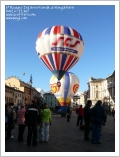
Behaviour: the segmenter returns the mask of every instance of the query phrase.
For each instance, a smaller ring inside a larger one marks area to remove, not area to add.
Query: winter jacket
[[[90,112],[90,106],[86,105],[84,108],[84,121],[86,122],[90,122],[91,121]]]
[[[41,123],[41,118],[40,111],[37,105],[33,104],[31,105],[26,109],[25,116],[25,122],[27,126],[33,126],[37,125]]]
[[[106,116],[104,108],[100,105],[96,105],[91,109],[90,114],[92,118],[92,123],[97,124],[103,125],[101,124],[106,122]]]
[[[26,109],[24,108],[22,108],[17,111],[18,120],[17,118],[18,125],[24,125],[25,123],[25,113]]]
[[[77,110],[78,115],[83,116],[84,114],[84,109],[80,107],[79,109],[78,107],[78,112]]]
[[[49,108],[45,108],[47,109],[41,109],[42,122],[51,122],[52,120],[51,116],[51,112]]]
[[[11,106],[8,111],[8,124],[14,124],[15,122],[16,117],[16,113],[14,109],[13,110],[13,106]]]

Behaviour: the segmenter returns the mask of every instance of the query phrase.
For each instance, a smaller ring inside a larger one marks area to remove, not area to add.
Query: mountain
[[[36,88],[36,90],[42,94],[46,93],[45,92],[44,90],[40,88]]]

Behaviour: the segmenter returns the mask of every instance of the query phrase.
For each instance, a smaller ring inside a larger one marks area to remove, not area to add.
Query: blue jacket
[[[92,119],[92,123],[97,124],[103,125],[101,124],[106,122],[106,116],[104,108],[100,105],[96,105],[90,110],[90,114]]]

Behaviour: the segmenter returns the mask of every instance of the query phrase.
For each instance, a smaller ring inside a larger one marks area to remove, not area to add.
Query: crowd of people
[[[33,146],[36,146],[37,145],[37,141],[38,127],[41,129],[39,129],[40,135],[40,141],[38,142],[45,142],[47,143],[49,139],[49,125],[51,125],[52,118],[51,115],[51,111],[48,107],[47,103],[43,103],[45,104],[39,108],[37,104],[37,99],[35,99],[31,102],[33,103],[26,109],[24,104],[23,103],[16,113],[13,108],[14,104],[14,103],[9,104],[11,105],[6,105],[5,108],[5,131],[6,139],[13,138],[15,138],[11,135],[11,131],[15,128],[15,122],[17,117],[18,131],[18,140],[19,142],[23,142],[24,141],[23,137],[26,125],[28,127],[27,144],[29,147],[32,143]]]
[[[86,105],[83,109],[82,105],[77,109],[76,110],[77,115],[78,115],[77,119],[77,123],[76,125],[80,127],[81,130],[84,130],[84,140],[87,141],[91,141],[93,145],[94,144],[101,144],[100,140],[102,127],[103,125],[104,127],[107,120],[107,113],[105,109],[102,104],[102,101],[100,100],[97,101],[94,107],[91,108],[92,104],[92,101],[90,100],[88,100]],[[92,131],[91,138],[90,135],[90,131]],[[115,112],[113,110],[113,117]]]
[[[27,145],[30,146],[31,144],[36,147],[37,143],[37,138],[38,130],[39,128],[40,137],[39,142],[42,143],[47,143],[49,140],[49,127],[51,124],[52,120],[51,111],[48,106],[46,102],[42,107],[38,107],[37,103],[37,99],[34,99],[29,107],[25,109],[25,105],[23,103],[21,106],[15,113],[15,111],[13,107],[15,103],[10,103],[10,105],[6,105],[5,108],[5,134],[7,139],[11,138],[15,138],[11,135],[11,131],[15,128],[15,123],[17,118],[18,130],[18,141],[23,143],[24,139],[23,137],[26,126],[27,126],[28,130],[27,139]],[[103,106],[102,105],[102,101],[98,100],[94,107],[91,108],[92,104],[92,100],[88,100],[87,103],[84,108],[81,104],[79,108],[76,109],[77,119],[76,127],[77,126],[79,126],[80,130],[84,130],[84,140],[87,141],[91,141],[93,145],[94,144],[101,144],[100,139],[102,127],[103,125],[104,127],[107,120],[107,113]],[[67,115],[67,122],[70,122],[72,111],[70,106],[68,106]],[[115,111],[113,109],[113,116],[115,115]],[[90,137],[90,130],[92,131],[91,138]]]

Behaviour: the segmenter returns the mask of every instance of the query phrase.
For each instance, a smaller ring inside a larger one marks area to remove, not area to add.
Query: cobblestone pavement
[[[93,144],[90,142],[88,142],[84,141],[84,132],[77,127],[76,124],[77,117],[76,113],[73,112],[71,117],[70,122],[67,122],[66,117],[62,117],[59,115],[53,115],[52,118],[52,124],[50,127],[50,138],[48,143],[39,143],[39,134],[38,132],[38,137],[37,142],[38,140],[38,145],[36,146],[27,146],[26,142],[27,136],[27,126],[25,129],[24,138],[24,142],[21,143],[17,141],[18,127],[16,124],[16,128],[13,130],[12,131],[13,136],[14,134],[14,138],[13,139],[9,139],[5,141],[5,152],[115,152],[115,134],[114,123],[114,119],[113,117],[108,115],[107,122],[105,126],[103,126],[102,130],[101,143],[103,144],[97,145]]]

